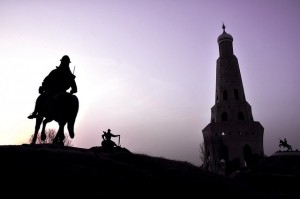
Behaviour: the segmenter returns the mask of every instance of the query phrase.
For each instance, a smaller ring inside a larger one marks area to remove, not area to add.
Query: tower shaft
[[[219,53],[219,57],[216,64],[216,78],[215,103],[211,110],[211,118],[210,122],[202,131],[204,139],[205,155],[205,162],[202,164],[207,168],[218,173],[224,166],[226,173],[228,173],[245,166],[252,166],[258,159],[264,155],[263,144],[263,134],[264,128],[259,122],[254,121],[250,104],[246,100],[241,74],[237,57],[233,54],[233,37],[225,32],[225,27],[223,24],[223,33],[218,37]]]

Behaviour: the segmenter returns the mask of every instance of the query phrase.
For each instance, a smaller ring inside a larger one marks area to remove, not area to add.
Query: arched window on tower
[[[227,90],[224,90],[223,93],[223,99],[224,101],[227,100]]]
[[[234,94],[235,100],[239,100],[239,94],[237,89],[234,89]]]
[[[244,114],[242,112],[238,112],[238,120],[242,120],[243,122],[244,118]]]
[[[227,121],[228,120],[228,116],[226,112],[223,112],[221,116],[222,121]]]

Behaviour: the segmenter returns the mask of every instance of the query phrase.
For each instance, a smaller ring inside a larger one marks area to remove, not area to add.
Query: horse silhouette
[[[292,151],[292,149],[291,145],[288,144],[286,139],[284,139],[284,141],[280,139],[279,147],[282,147],[287,148],[287,151]]]
[[[41,134],[41,139],[44,141],[46,138],[45,130],[46,124],[54,120],[59,124],[59,128],[55,137],[52,143],[57,144],[63,145],[65,137],[64,132],[64,128],[67,123],[67,127],[69,134],[70,138],[74,138],[75,134],[74,133],[74,126],[78,111],[79,107],[79,102],[77,96],[64,91],[63,93],[58,94],[51,99],[51,103],[43,102],[41,109],[38,113],[36,119],[35,130],[33,138],[31,144],[35,144],[37,139],[38,131],[39,133],[40,125],[43,123]]]

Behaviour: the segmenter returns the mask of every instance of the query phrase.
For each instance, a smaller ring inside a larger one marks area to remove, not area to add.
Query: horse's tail
[[[69,110],[70,112],[69,117],[67,123],[67,127],[69,132],[70,138],[74,138],[74,126],[77,115],[79,108],[79,101],[76,95],[71,95],[70,98],[71,99],[70,102],[70,110]]]

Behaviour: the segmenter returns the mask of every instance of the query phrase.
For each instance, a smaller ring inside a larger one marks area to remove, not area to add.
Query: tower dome
[[[224,22],[222,27],[223,29],[223,33],[219,36],[217,40],[219,44],[220,43],[224,41],[231,41],[232,43],[233,39],[233,38],[230,34],[226,33],[225,28]]]

